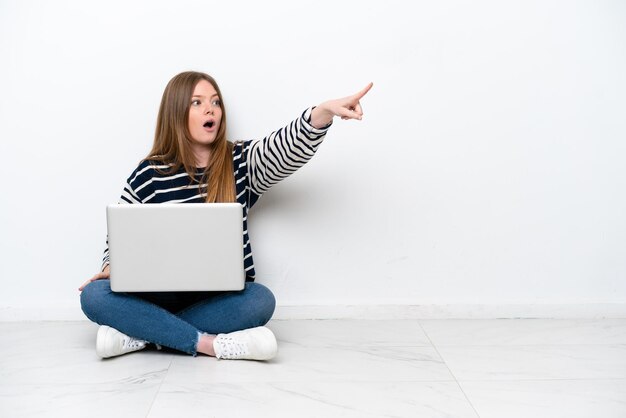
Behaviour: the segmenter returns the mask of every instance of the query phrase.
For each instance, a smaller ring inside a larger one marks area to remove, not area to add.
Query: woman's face
[[[189,114],[188,128],[194,143],[207,146],[213,143],[217,135],[222,118],[222,111],[221,102],[215,89],[207,80],[201,80],[196,86],[193,93]]]

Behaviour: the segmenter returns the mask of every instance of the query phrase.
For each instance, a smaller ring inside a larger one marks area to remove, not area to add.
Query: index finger
[[[354,99],[355,97],[358,101],[359,100],[373,87],[373,82],[370,82],[366,87],[354,95]]]
[[[90,283],[94,281],[93,279],[90,279],[88,280],[79,287],[78,290],[81,291]]]

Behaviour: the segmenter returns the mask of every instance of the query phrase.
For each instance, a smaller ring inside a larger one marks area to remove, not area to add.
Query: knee
[[[99,309],[102,309],[103,303],[102,299],[109,293],[111,292],[109,280],[96,280],[96,281],[89,283],[83,290],[80,296],[81,309],[89,319],[95,322],[98,315]]]
[[[272,318],[276,305],[276,300],[274,295],[271,290],[263,285],[254,282],[246,284],[246,290],[251,291],[257,310],[257,317],[261,325],[265,325]]]

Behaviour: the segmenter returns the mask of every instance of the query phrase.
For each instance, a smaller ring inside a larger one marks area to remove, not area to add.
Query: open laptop
[[[107,218],[111,290],[119,292],[188,291],[210,291],[243,290],[245,283],[245,275],[243,259],[243,212],[240,203],[197,203],[165,204],[116,204],[107,206]]]

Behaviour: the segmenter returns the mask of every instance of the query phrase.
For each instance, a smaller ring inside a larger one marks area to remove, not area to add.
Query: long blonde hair
[[[158,115],[153,146],[145,160],[155,160],[172,165],[170,169],[160,171],[166,174],[173,174],[183,167],[194,183],[196,171],[196,161],[190,145],[191,141],[191,135],[188,128],[189,112],[193,93],[196,86],[201,80],[207,80],[215,89],[221,102],[222,112],[222,117],[215,140],[211,145],[211,158],[203,174],[200,184],[207,183],[206,192],[206,202],[235,202],[235,186],[232,155],[233,145],[226,140],[226,115],[223,98],[216,81],[208,74],[190,71],[181,73],[171,79],[164,90]]]

